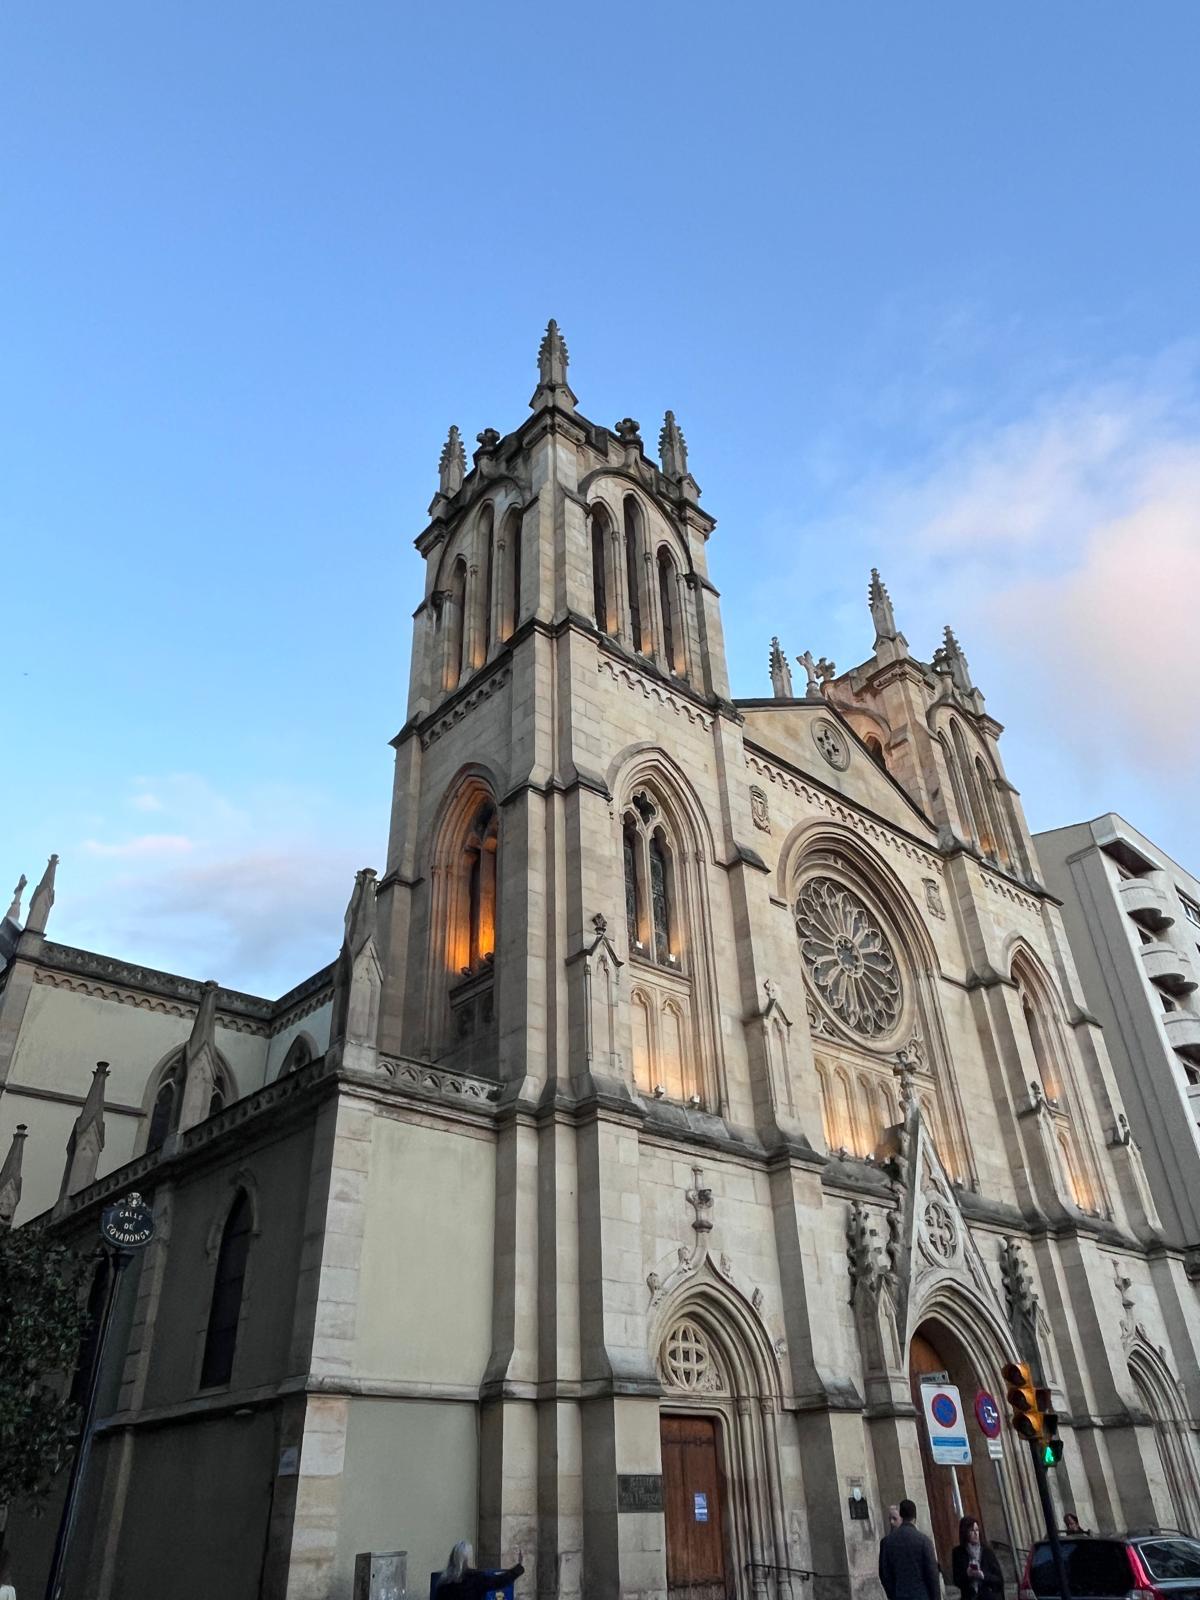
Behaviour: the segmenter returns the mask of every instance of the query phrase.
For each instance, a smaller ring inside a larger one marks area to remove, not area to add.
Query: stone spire
[[[443,447],[439,460],[439,495],[453,497],[462,487],[466,470],[465,448],[457,425],[451,425],[446,443]]]
[[[688,468],[686,441],[678,425],[673,411],[667,409],[659,438],[659,449],[662,472],[666,477],[677,481],[687,474]]]
[[[213,1092],[219,1080],[219,1066],[215,1042],[216,1009],[218,985],[213,979],[203,983],[201,997],[190,1036],[184,1048],[182,1070],[182,1088],[178,1131],[182,1133],[208,1118]]]
[[[377,907],[375,869],[362,869],[356,875],[354,887],[345,915],[345,933],[335,970],[331,1046],[343,1066],[372,1071],[377,1064],[377,1041],[379,1002],[382,983],[382,970],[376,947]]]
[[[892,604],[886,586],[882,581],[877,569],[872,568],[869,589],[869,607],[876,631],[876,647],[882,640],[896,640],[898,632],[895,621]]]
[[[779,638],[776,636],[772,638],[769,659],[770,678],[775,698],[788,699],[794,698],[794,694],[790,666],[780,644]]]
[[[949,676],[955,689],[964,696],[971,696],[976,692],[970,676],[967,660],[951,628],[948,624],[944,630],[944,643],[935,651],[933,662],[934,670]]]
[[[0,1173],[0,1230],[10,1227],[20,1200],[22,1185],[21,1173],[24,1141],[27,1135],[26,1124],[18,1124],[14,1131],[11,1144]]]
[[[700,491],[689,471],[686,441],[678,425],[673,411],[667,410],[659,437],[659,453],[663,475],[680,486],[686,498],[698,501]]]
[[[51,854],[46,869],[32,896],[25,932],[45,933],[49,914],[55,899],[54,889],[55,875],[59,858],[57,854]]]
[[[23,894],[27,884],[27,877],[22,873],[14,889],[12,901],[6,914],[6,920],[19,926],[21,918],[21,903]]]
[[[566,345],[556,322],[551,318],[541,342],[538,353],[539,383],[530,402],[531,409],[537,410],[554,405],[566,410],[575,410],[576,397],[570,388],[567,379],[569,357]]]
[[[105,1081],[109,1071],[109,1063],[101,1061],[96,1064],[87,1096],[71,1132],[66,1149],[66,1159],[58,1203],[66,1201],[70,1195],[92,1183],[95,1179],[99,1157],[105,1143],[104,1109]]]

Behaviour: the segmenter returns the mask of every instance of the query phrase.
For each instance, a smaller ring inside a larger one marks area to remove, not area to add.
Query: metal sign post
[[[102,1365],[121,1279],[134,1251],[145,1247],[155,1234],[153,1214],[140,1195],[132,1192],[126,1199],[106,1209],[102,1215],[99,1228],[108,1272],[108,1281],[87,1383],[79,1442],[71,1470],[45,1594],[46,1600],[62,1600],[67,1555],[78,1512],[82,1487],[93,1441],[95,1416]]]

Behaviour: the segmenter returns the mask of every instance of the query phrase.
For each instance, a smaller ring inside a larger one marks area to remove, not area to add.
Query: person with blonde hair
[[[525,1571],[521,1562],[521,1551],[517,1550],[517,1563],[509,1569],[489,1573],[473,1567],[474,1551],[470,1541],[460,1540],[453,1546],[446,1566],[440,1575],[435,1590],[435,1600],[482,1600],[491,1592],[505,1588]]]

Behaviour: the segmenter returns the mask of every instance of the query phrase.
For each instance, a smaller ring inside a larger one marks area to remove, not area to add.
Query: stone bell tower
[[[426,564],[425,595],[415,614],[408,719],[399,732],[389,854],[379,893],[385,974],[379,1047],[531,1085],[579,1074],[579,1019],[569,1013],[567,961],[597,934],[596,916],[616,924],[623,903],[610,878],[613,863],[591,860],[595,832],[610,832],[607,765],[615,754],[605,705],[622,673],[636,674],[651,708],[682,701],[692,713],[729,704],[729,690],[717,595],[707,575],[706,544],[715,522],[701,509],[683,435],[671,411],[660,429],[658,465],[648,459],[638,423],[626,416],[610,431],[583,418],[567,378],[567,345],[553,320],[542,338],[530,416],[509,434],[483,428],[469,467],[458,427],[449,429],[428,525],[414,541]]]

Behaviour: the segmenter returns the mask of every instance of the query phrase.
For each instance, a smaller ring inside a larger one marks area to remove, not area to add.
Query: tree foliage
[[[90,1263],[76,1252],[27,1228],[0,1231],[0,1425],[0,1504],[19,1500],[36,1504],[47,1496],[52,1479],[71,1454],[79,1421],[79,1408],[67,1397],[67,1380],[76,1362],[88,1316],[81,1291]]]

